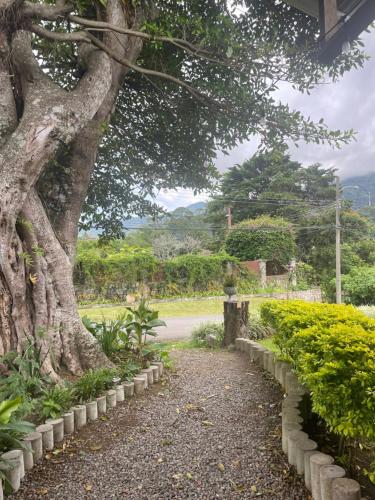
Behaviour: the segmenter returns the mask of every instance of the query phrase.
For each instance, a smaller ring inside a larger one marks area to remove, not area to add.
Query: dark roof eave
[[[345,42],[351,42],[358,38],[361,33],[368,28],[368,27],[375,19],[375,0],[368,0],[345,22],[339,24],[337,32],[327,40],[321,42],[321,46],[318,55],[320,61],[325,64],[331,64],[336,57],[342,52],[342,48]]]

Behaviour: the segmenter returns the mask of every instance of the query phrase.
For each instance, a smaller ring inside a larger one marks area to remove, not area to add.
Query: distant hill
[[[369,206],[369,196],[370,198],[371,206],[375,206],[375,172],[360,176],[355,176],[345,179],[342,183],[343,186],[358,186],[358,188],[348,188],[343,191],[343,197],[353,201],[353,208],[358,209],[364,208]]]

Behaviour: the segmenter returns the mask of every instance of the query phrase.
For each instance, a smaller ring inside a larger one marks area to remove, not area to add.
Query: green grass
[[[192,299],[183,301],[155,303],[150,305],[152,309],[159,310],[159,316],[161,319],[173,317],[192,317],[219,314],[223,312],[223,299],[199,300]],[[93,320],[100,320],[104,319],[109,320],[114,319],[125,310],[124,306],[103,307],[97,306],[90,308],[80,308],[79,312],[81,316],[87,316]],[[262,302],[268,299],[260,298],[250,299],[249,313],[257,313]]]
[[[272,337],[270,338],[263,339],[258,341],[258,343],[262,345],[271,351],[277,354],[280,354],[280,351],[276,344],[275,345],[273,338],[272,340]]]

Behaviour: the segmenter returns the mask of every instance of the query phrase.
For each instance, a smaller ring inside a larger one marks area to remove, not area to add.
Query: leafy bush
[[[97,339],[103,351],[112,360],[119,351],[130,351],[132,348],[132,344],[128,327],[133,317],[131,313],[125,313],[120,315],[114,320],[110,320],[98,322],[91,321],[86,315],[82,319],[85,326]]]
[[[342,277],[342,287],[343,289],[345,302],[355,305],[375,305],[375,267],[360,267],[352,269],[350,273]]]
[[[97,370],[89,370],[84,373],[82,377],[75,382],[73,386],[73,395],[75,399],[81,402],[84,401],[88,401],[100,396],[107,390],[111,388],[114,384],[113,380],[118,374],[117,369],[106,368],[102,368]]]
[[[219,344],[221,344],[223,340],[224,336],[224,327],[223,323],[217,322],[205,322],[196,327],[195,327],[192,333],[192,337],[196,344],[201,346],[207,344],[207,335],[214,335],[216,338]]]
[[[282,265],[287,265],[296,252],[296,247],[293,234],[289,228],[289,223],[285,220],[278,217],[262,216],[255,219],[251,219],[243,221],[233,226],[233,229],[229,232],[225,242],[225,248],[229,255],[231,255],[243,261],[260,259],[277,262]]]
[[[3,400],[0,404],[0,454],[13,448],[23,447],[19,439],[24,435],[33,431],[34,429],[34,425],[30,423],[19,420],[12,415],[17,411],[22,402],[21,397],[11,400]]]
[[[60,417],[62,413],[70,408],[73,400],[72,388],[68,387],[62,387],[58,385],[53,386],[53,387],[43,390],[43,394],[40,400],[41,409],[40,413],[43,420],[50,418],[55,418]]]
[[[51,386],[52,382],[49,377],[42,373],[42,369],[45,358],[42,355],[41,348],[36,346],[35,341],[29,341],[24,352],[22,354],[14,352],[9,352],[2,357],[1,361],[9,371],[8,376],[0,378],[0,400],[15,399],[22,398],[17,405],[16,411],[18,416],[26,416],[32,413],[37,408],[37,400],[42,394],[44,389]]]
[[[368,318],[361,312],[351,306],[326,304],[313,304],[300,301],[270,301],[261,305],[261,317],[265,323],[276,329],[275,342],[283,353],[291,360],[300,379],[310,389],[314,411],[324,419],[332,430],[344,436],[375,438],[375,422],[374,418],[375,406],[375,320]]]

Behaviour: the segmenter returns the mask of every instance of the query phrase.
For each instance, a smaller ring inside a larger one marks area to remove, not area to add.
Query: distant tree
[[[291,160],[289,156],[276,151],[266,153],[255,155],[241,165],[236,165],[228,170],[222,177],[218,192],[208,204],[207,213],[207,219],[216,226],[225,224],[225,207],[232,206],[233,222],[237,222],[263,214],[281,216],[294,222],[299,219],[313,206],[318,206],[335,198],[334,183],[334,169],[323,169],[319,164],[304,167],[298,162]]]
[[[161,235],[154,240],[152,244],[153,252],[156,257],[161,260],[166,260],[174,257],[180,255],[193,253],[197,251],[202,249],[201,242],[195,239],[190,236],[186,236],[182,239],[178,239],[173,235],[167,232],[165,234]]]
[[[260,217],[243,221],[235,225],[228,233],[225,242],[225,248],[228,254],[238,258],[243,261],[260,259],[277,262],[278,264],[286,266],[294,256],[296,251],[294,237],[290,227],[287,221],[279,217],[261,216]]]

